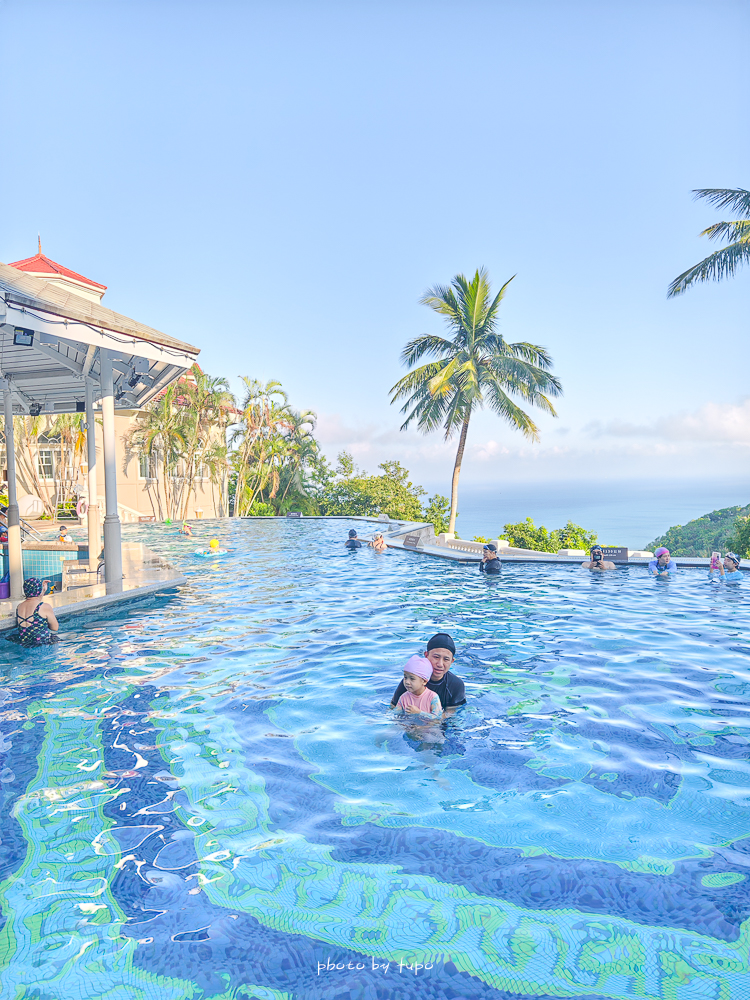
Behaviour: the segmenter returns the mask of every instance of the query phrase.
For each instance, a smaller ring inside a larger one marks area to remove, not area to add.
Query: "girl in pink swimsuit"
[[[434,692],[427,689],[426,685],[432,676],[432,665],[429,660],[424,657],[414,655],[407,662],[404,668],[403,682],[406,690],[399,699],[395,709],[397,714],[421,715],[437,718],[442,715],[442,708],[438,695]]]

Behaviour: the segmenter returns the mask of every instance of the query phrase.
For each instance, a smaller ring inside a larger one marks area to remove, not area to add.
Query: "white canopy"
[[[28,413],[32,405],[42,413],[74,412],[85,404],[85,376],[99,380],[101,349],[110,351],[115,372],[115,407],[130,409],[140,407],[194,363],[200,350],[47,281],[27,275],[5,264],[0,264],[0,375],[11,383],[15,411]],[[31,346],[19,346],[18,341],[30,338],[14,336],[20,330],[33,331]]]
[[[100,305],[57,284],[0,263],[0,378],[4,407],[8,495],[8,546],[12,598],[22,597],[23,569],[16,487],[13,414],[86,412],[89,466],[89,558],[93,560],[99,551],[99,527],[96,509],[97,483],[93,409],[94,399],[101,399],[106,510],[104,537],[106,582],[114,591],[122,588],[122,564],[117,497],[114,410],[140,408],[191,366],[200,350]]]

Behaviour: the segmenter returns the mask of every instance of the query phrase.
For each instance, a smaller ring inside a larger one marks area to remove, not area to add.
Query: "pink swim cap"
[[[433,670],[432,665],[427,658],[413,654],[404,666],[403,670],[421,677],[428,682],[431,679]]]
[[[664,547],[660,547],[655,551],[655,555],[657,558],[663,555],[669,556],[669,550]]]

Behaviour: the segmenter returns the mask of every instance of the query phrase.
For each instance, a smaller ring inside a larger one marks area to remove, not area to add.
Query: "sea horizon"
[[[468,540],[476,535],[501,538],[504,525],[531,517],[537,526],[543,525],[550,529],[561,527],[569,520],[590,531],[595,531],[601,544],[626,546],[632,549],[642,549],[673,526],[685,524],[714,510],[750,503],[750,477],[714,480],[674,479],[662,482],[652,482],[641,479],[605,480],[533,480],[483,484],[471,482],[459,486],[457,533]],[[446,486],[425,486],[431,496],[435,492],[447,494]]]

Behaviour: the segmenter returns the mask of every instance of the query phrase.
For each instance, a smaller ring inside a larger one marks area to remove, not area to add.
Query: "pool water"
[[[748,586],[716,586],[697,570],[660,582],[637,566],[599,577],[572,566],[505,565],[499,578],[411,552],[345,551],[346,521],[258,520],[201,525],[197,540],[153,524],[125,529],[188,573],[189,585],[178,591],[65,625],[57,647],[29,652],[6,641],[0,715],[0,904],[0,998],[142,1000],[257,998],[261,1000],[474,1000],[546,997],[732,1000],[749,996],[750,846],[750,622]],[[455,670],[466,681],[468,705],[442,724],[421,726],[397,721],[386,710],[404,661],[438,629],[452,633],[459,649]],[[213,561],[193,557],[213,533],[229,552]]]

